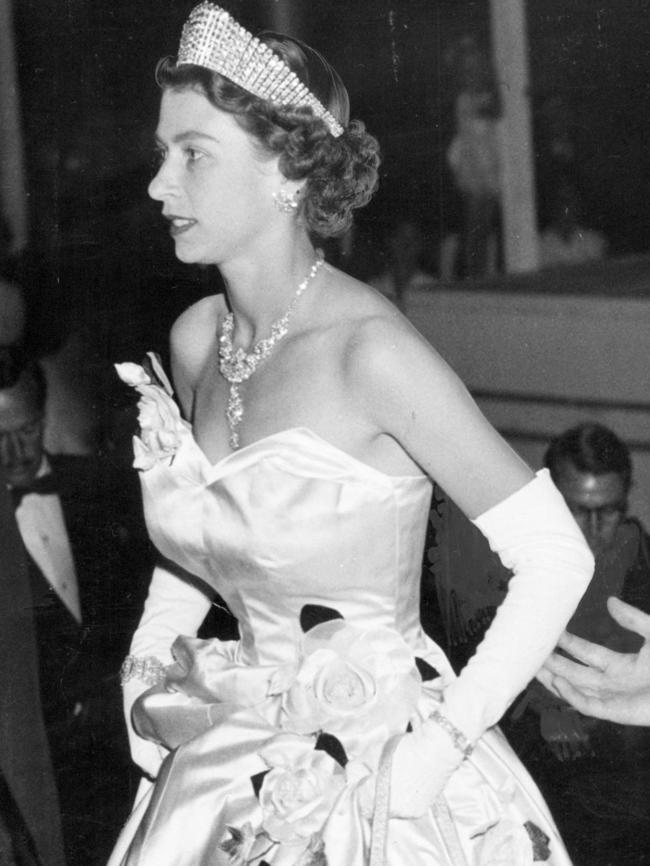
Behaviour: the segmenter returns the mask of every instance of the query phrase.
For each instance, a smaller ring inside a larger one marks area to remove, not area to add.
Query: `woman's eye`
[[[189,163],[196,162],[202,158],[203,154],[201,151],[192,147],[187,147],[185,150],[185,154],[187,159]]]

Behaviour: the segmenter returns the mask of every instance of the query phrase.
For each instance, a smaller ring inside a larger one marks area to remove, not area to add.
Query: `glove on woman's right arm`
[[[130,655],[140,658],[156,657],[165,667],[172,663],[171,647],[178,634],[195,635],[209,611],[211,603],[207,595],[189,580],[184,580],[179,569],[161,564],[154,569],[142,617],[131,642]],[[134,677],[123,684],[124,711],[126,719],[132,758],[149,776],[155,777],[166,752],[163,748],[139,736],[133,728],[131,716],[133,705],[139,696],[150,688],[150,684]]]

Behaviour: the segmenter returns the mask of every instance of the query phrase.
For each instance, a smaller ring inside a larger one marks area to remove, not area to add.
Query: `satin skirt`
[[[387,819],[384,848],[379,858],[371,854],[373,823],[354,786],[348,786],[338,799],[322,834],[326,853],[312,852],[288,843],[263,851],[230,848],[226,842],[240,836],[260,822],[260,807],[252,781],[267,769],[259,752],[277,733],[273,700],[264,705],[238,711],[167,755],[156,783],[145,783],[109,862],[109,866],[234,866],[267,863],[271,866],[427,866],[532,866],[533,862],[544,862],[552,866],[569,866],[570,861],[540,792],[497,728],[489,730],[476,745],[474,752],[454,773],[437,803],[419,819]]]

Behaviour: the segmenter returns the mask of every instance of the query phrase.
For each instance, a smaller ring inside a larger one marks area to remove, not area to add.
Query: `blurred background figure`
[[[0,470],[14,500],[15,516],[27,557],[31,605],[39,654],[40,695],[62,811],[65,846],[69,864],[101,862],[128,807],[130,796],[129,758],[120,710],[118,672],[141,602],[144,576],[149,570],[149,548],[139,522],[135,490],[131,502],[127,478],[114,478],[95,455],[51,454],[44,449],[46,381],[42,370],[35,362],[16,363],[13,377],[6,379],[0,388]]]
[[[446,62],[453,70],[453,78],[456,91],[455,106],[455,131],[447,152],[447,159],[462,200],[463,223],[460,241],[460,270],[463,277],[486,277],[497,271],[497,243],[499,216],[499,201],[501,186],[498,135],[499,104],[493,72],[488,54],[473,36],[464,35],[447,53]]]
[[[611,430],[599,424],[585,423],[567,431],[551,442],[544,460],[581,529],[596,559],[595,574],[566,630],[573,634],[613,650],[630,653],[639,650],[643,642],[639,636],[622,627],[609,613],[606,600],[613,595],[650,613],[650,540],[645,529],[637,519],[627,515],[629,494],[632,482],[632,468],[629,449]],[[530,686],[528,698],[540,717],[543,737],[560,758],[579,756],[593,748],[585,724],[566,703],[559,701],[538,682]],[[515,717],[521,712],[526,700],[514,712]]]
[[[613,649],[628,652],[640,648],[640,639],[620,627],[609,614],[605,600],[613,595],[650,612],[650,541],[646,529],[636,517],[628,514],[628,500],[632,484],[632,465],[628,447],[614,432],[602,425],[588,422],[567,430],[549,444],[544,461],[582,530],[596,560],[595,574],[568,627],[569,631]],[[505,593],[509,575],[472,527],[462,520],[453,503],[441,495],[436,509],[432,510],[432,545],[429,558],[432,572],[439,577],[436,588],[448,638],[453,645],[460,665],[474,652]],[[456,590],[459,571],[465,581],[471,576],[472,591],[459,597]]]
[[[502,729],[542,790],[576,866],[601,866],[650,863],[645,834],[650,831],[646,805],[650,790],[650,732],[628,725],[616,724],[584,715],[534,680],[516,701],[501,722]],[[608,610],[607,599],[612,595],[650,614],[650,537],[638,519],[628,514],[628,499],[633,480],[629,449],[614,432],[600,424],[584,423],[565,431],[550,443],[543,460],[582,530],[596,560],[595,574],[567,627],[567,631],[600,646],[626,653],[636,653],[643,645],[643,637],[618,622]],[[476,650],[505,595],[510,576],[479,534],[450,500],[438,492],[431,518],[431,543],[423,578],[423,615],[434,638],[446,641],[454,664],[459,670]]]
[[[582,213],[581,196],[576,186],[566,180],[558,186],[550,209],[550,222],[541,232],[539,238],[539,255],[540,267],[549,267],[561,265],[582,264],[603,259],[607,253],[607,241],[603,233],[582,224]]]
[[[634,585],[640,589],[650,586],[650,564],[647,533],[639,521],[628,515],[628,500],[632,484],[632,465],[628,446],[612,431],[601,424],[585,423],[572,428],[552,441],[546,453],[545,461],[555,482],[573,513],[603,571],[609,574],[608,587],[610,595],[619,595],[625,586],[628,595],[630,582],[634,575]],[[588,639],[600,639],[604,643],[614,639],[608,630]],[[617,569],[620,573],[612,577],[612,569]],[[592,580],[589,592],[597,581]]]
[[[400,217],[388,229],[385,239],[386,268],[383,272],[369,280],[370,284],[395,303],[398,307],[402,307],[409,292],[415,290],[433,290],[437,282],[436,277],[422,269],[422,262],[424,250],[424,240],[422,228],[417,219],[410,217]]]
[[[534,680],[503,723],[506,734],[542,788],[576,864],[634,864],[650,862],[646,843],[650,822],[645,805],[650,793],[650,735],[643,729],[600,720],[582,714]],[[639,520],[627,514],[632,477],[632,466],[628,447],[611,430],[599,424],[585,423],[566,431],[550,444],[544,461],[583,532],[596,560],[595,574],[566,631],[609,649],[627,653],[637,652],[643,645],[643,638],[613,618],[606,603],[611,595],[650,613],[650,538]]]

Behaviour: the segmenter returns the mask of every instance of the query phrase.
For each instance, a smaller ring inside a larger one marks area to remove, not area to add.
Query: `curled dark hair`
[[[569,464],[575,467],[578,471],[598,475],[609,473],[615,473],[621,477],[626,491],[630,490],[632,469],[629,449],[625,443],[621,441],[615,433],[603,425],[592,423],[583,423],[566,431],[551,441],[545,455],[544,463],[556,483],[564,465]]]
[[[303,43],[279,34],[265,32],[258,37],[277,53],[344,128],[342,136],[334,137],[323,120],[307,106],[276,106],[251,94],[218,73],[190,64],[177,66],[173,58],[165,58],[157,65],[156,80],[163,89],[194,89],[203,94],[215,107],[232,114],[239,125],[255,139],[264,152],[279,157],[279,168],[287,179],[306,180],[301,197],[302,213],[309,230],[320,237],[336,236],[343,233],[351,224],[353,210],[367,204],[377,187],[380,159],[379,146],[375,138],[367,133],[361,120],[349,121],[349,102],[347,92],[338,74],[320,54]]]

